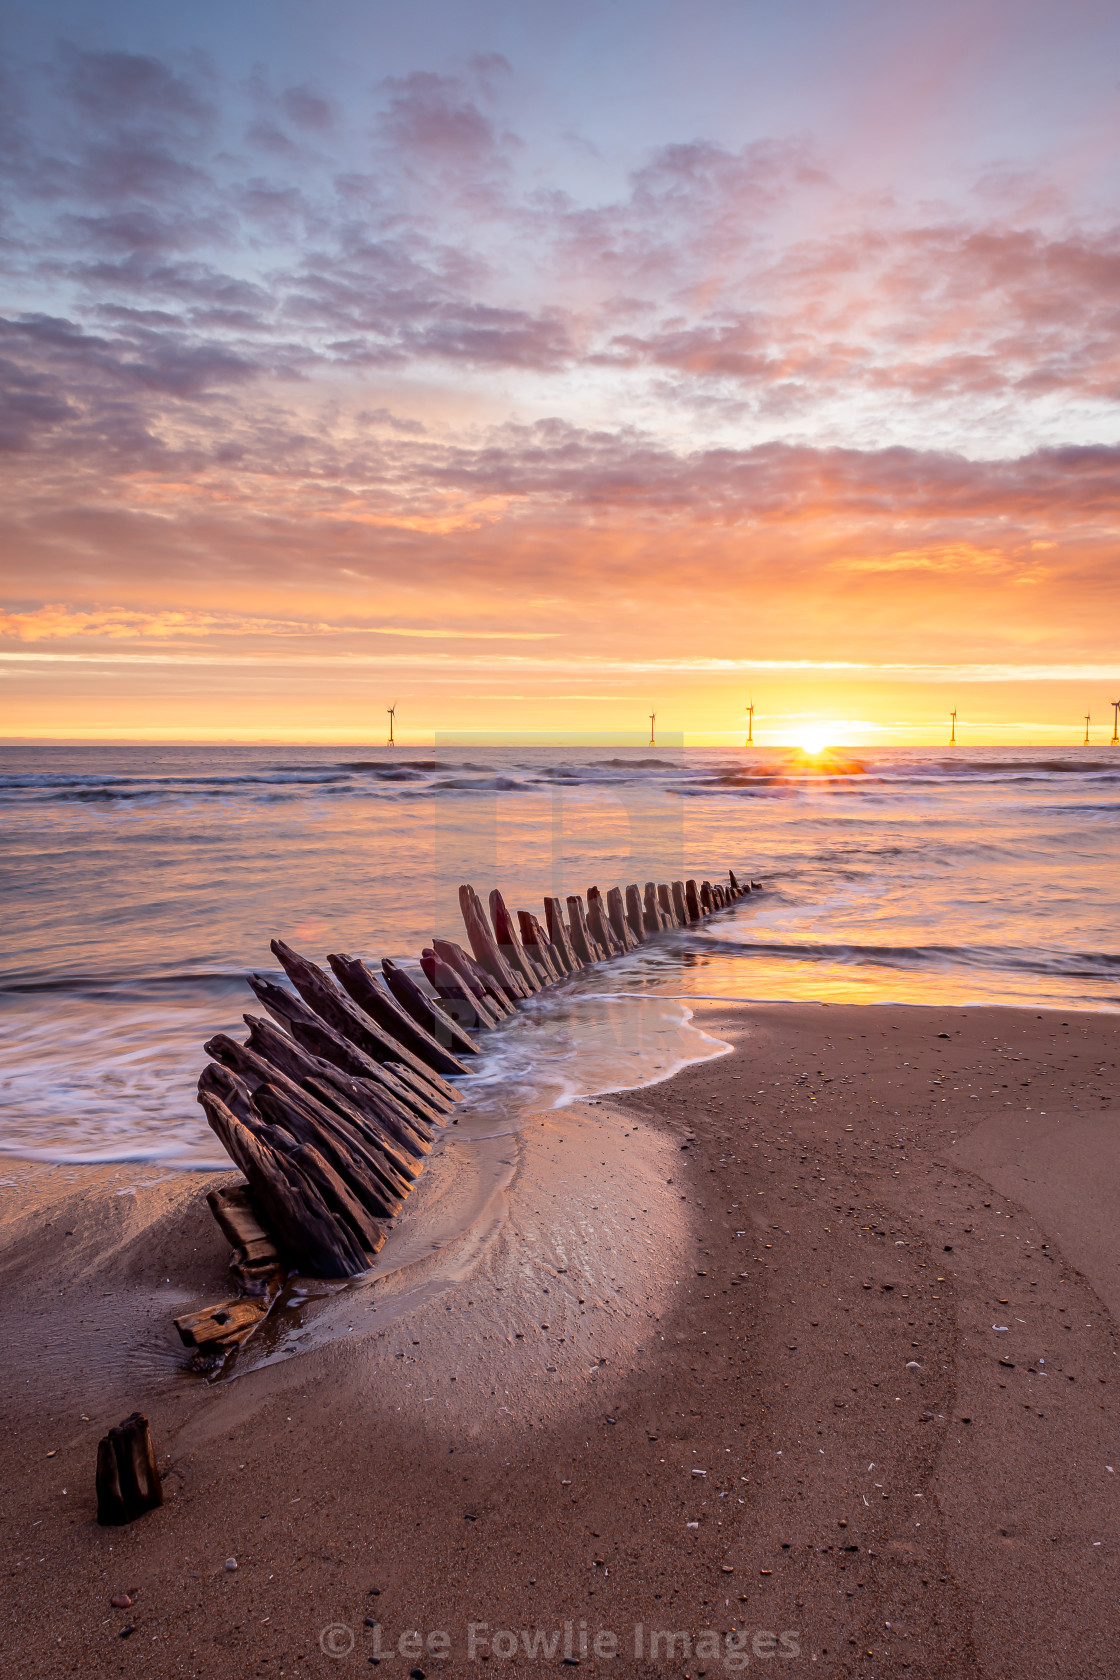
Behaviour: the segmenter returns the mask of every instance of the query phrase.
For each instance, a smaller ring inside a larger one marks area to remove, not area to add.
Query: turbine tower
[[[1120,745],[1120,699],[1112,702],[1114,713],[1114,732],[1110,744],[1113,745]]]
[[[749,702],[747,710],[748,718],[748,734],[745,746],[753,746],[753,716],[754,708],[752,696]]]
[[[387,744],[389,746],[395,746],[394,732],[395,712],[397,703],[395,702],[387,710],[389,721],[389,734]]]
[[[651,728],[649,744],[651,748],[655,746],[655,727],[656,713],[652,711],[649,715]]]
[[[957,717],[957,711],[953,710],[950,715],[951,719],[951,736],[950,745],[956,745],[955,732]]]
[[[1091,714],[1085,714],[1085,733],[1083,745],[1090,745],[1089,731],[1089,727],[1091,719]]]

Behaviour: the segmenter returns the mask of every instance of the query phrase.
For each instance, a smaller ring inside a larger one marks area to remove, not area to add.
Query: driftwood
[[[595,937],[589,926],[582,897],[578,895],[569,895],[566,900],[569,918],[569,928],[572,946],[583,963],[590,964],[606,960],[606,953]]]
[[[227,1349],[231,1343],[241,1344],[267,1316],[268,1304],[261,1299],[239,1298],[175,1319],[174,1323],[184,1344],[193,1348],[204,1348],[212,1344],[220,1344]]]
[[[409,1067],[434,1087],[453,1099],[459,1094],[436,1069],[425,1062],[379,1025],[328,977],[325,972],[287,946],[284,941],[275,939],[269,943],[304,1002],[332,1028],[377,1062],[399,1062]]]
[[[462,1049],[459,1043],[451,1044],[457,1034],[472,1055],[477,1047],[444,1016],[433,1000],[429,1000],[428,1018],[437,1031],[445,1028],[444,1038],[439,1038],[408,1009],[396,992],[389,970],[385,971],[387,986],[361,960],[343,953],[329,955],[328,961],[338,981],[358,1007],[429,1067],[444,1075],[454,1075],[466,1072],[465,1065],[454,1052]]]
[[[425,948],[421,956],[421,966],[426,978],[440,999],[443,1010],[468,1032],[493,1029],[501,1018],[482,993],[469,989],[463,977],[430,948]]]
[[[314,1055],[272,1023],[247,1014],[243,1018],[251,1031],[247,1046],[296,1082],[302,1084],[312,1077],[338,1082],[345,1092],[353,1081],[364,1098],[358,1105],[378,1115],[391,1126],[395,1136],[399,1125],[430,1147],[433,1126],[438,1122],[438,1112],[415,1099],[415,1108],[409,1105],[406,1088],[393,1078],[386,1064],[367,1063],[373,1074],[349,1075],[329,1060]],[[418,1111],[422,1106],[427,1110],[423,1115]]]
[[[101,1526],[122,1526],[163,1503],[162,1488],[146,1416],[134,1411],[98,1443],[96,1468],[97,1520]]]
[[[546,984],[551,984],[563,979],[567,971],[559,954],[551,944],[537,917],[523,910],[518,912],[519,929],[523,946],[528,957],[544,975]]]
[[[558,898],[550,897],[545,899],[546,923],[550,943],[565,964],[569,972],[574,972],[583,966],[583,959],[576,953],[563,913],[563,908]]]
[[[642,941],[631,929],[628,920],[626,904],[621,889],[617,887],[613,887],[608,890],[606,897],[606,909],[612,931],[624,950],[635,950]]]
[[[531,993],[541,990],[541,984],[534,966],[526,955],[516,923],[506,906],[502,894],[495,888],[489,895],[490,918],[499,949],[510,968],[526,982]]]
[[[532,989],[529,984],[513,971],[500,950],[497,940],[478,896],[470,886],[464,884],[459,891],[460,905],[469,942],[477,962],[498,984],[510,1002],[530,996]]]
[[[382,958],[381,964],[386,985],[401,1009],[416,1025],[438,1044],[454,1051],[456,1057],[478,1054],[478,1044],[442,1009],[440,1004],[421,989],[409,974],[388,958]]]
[[[513,1015],[515,1010],[504,989],[490,973],[459,945],[451,941],[435,939],[432,944],[435,954],[460,976],[467,990],[483,998],[488,1008],[501,1019]]]
[[[625,902],[625,912],[628,926],[635,941],[640,944],[644,942],[646,938],[644,911],[642,896],[636,884],[631,884],[626,887]]]
[[[607,958],[623,954],[624,947],[617,938],[610,922],[605,901],[597,886],[588,888],[586,904],[586,917],[589,930]]]

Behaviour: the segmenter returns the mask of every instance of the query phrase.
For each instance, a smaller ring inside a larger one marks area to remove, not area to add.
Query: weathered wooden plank
[[[648,935],[660,932],[673,925],[670,911],[662,906],[659,900],[657,883],[650,881],[645,884],[643,904],[643,924]]]
[[[529,960],[524,950],[516,922],[506,906],[501,892],[494,888],[489,895],[490,917],[499,948],[507,963],[527,984],[531,993],[541,990],[541,983],[534,966]]]
[[[435,938],[432,944],[436,955],[458,974],[467,990],[481,996],[489,1010],[501,1019],[513,1016],[516,1012],[505,990],[491,974],[456,942]]]
[[[699,902],[701,913],[709,916],[715,908],[711,883],[706,880],[700,883],[699,892]]]
[[[448,1019],[446,1041],[436,1038],[381,979],[373,974],[361,960],[345,953],[332,953],[327,958],[335,977],[354,1002],[382,1027],[426,1064],[445,1076],[466,1073],[466,1067],[456,1053],[460,1045],[451,1046],[452,1035],[458,1031]],[[477,1047],[462,1034],[473,1053]],[[435,1022],[437,1005],[428,1015]],[[439,1020],[445,1020],[440,1011]]]
[[[282,940],[273,939],[269,944],[305,1003],[326,1023],[377,1062],[397,1061],[411,1068],[436,1089],[453,1098],[460,1094],[437,1071],[409,1050],[361,1009],[316,965],[296,952]]]
[[[364,1256],[348,1232],[337,1224],[319,1194],[290,1163],[281,1160],[211,1092],[200,1088],[199,1100],[211,1126],[233,1160],[244,1173],[278,1243],[300,1271],[312,1276],[345,1277],[364,1269]]]
[[[339,1226],[343,1226],[366,1260],[378,1252],[384,1241],[384,1233],[374,1217],[369,1214],[334,1167],[317,1148],[293,1138],[281,1125],[269,1124],[263,1129],[262,1138],[280,1159],[295,1167],[303,1179],[313,1185]]]
[[[407,1098],[405,1090],[389,1071],[389,1064],[377,1064],[364,1057],[359,1062],[370,1070],[371,1074],[352,1075],[297,1043],[271,1022],[246,1014],[243,1018],[251,1031],[247,1047],[302,1086],[309,1077],[338,1080],[345,1090],[351,1083],[360,1090],[361,1100],[356,1105],[389,1125],[395,1137],[399,1131],[418,1141],[420,1150],[408,1144],[413,1153],[429,1151],[438,1114],[417,1097]]]
[[[438,999],[426,994],[413,977],[389,958],[383,958],[381,964],[386,985],[403,1011],[438,1044],[451,1050],[458,1057],[478,1054],[479,1046],[469,1035],[442,1007]]]
[[[645,942],[647,936],[645,927],[644,908],[641,892],[636,884],[629,884],[625,891],[626,920],[632,936],[637,944]]]
[[[498,983],[512,1002],[533,995],[529,983],[516,974],[501,952],[496,937],[476,892],[470,884],[462,884],[459,889],[459,900],[469,944],[477,961]]]
[[[698,885],[694,879],[689,879],[685,884],[685,898],[688,921],[692,923],[699,921],[702,915],[699,899]]]
[[[444,1011],[468,1033],[493,1029],[501,1018],[482,996],[468,989],[461,975],[438,956],[432,948],[425,947],[421,956],[421,965],[426,977],[440,999]]]
[[[685,887],[683,881],[673,881],[671,885],[671,905],[675,920],[678,927],[686,926],[690,921],[685,894]]]
[[[400,1210],[411,1188],[411,1182],[395,1171],[385,1155],[367,1144],[363,1149],[360,1137],[346,1130],[341,1120],[333,1127],[276,1087],[262,1086],[256,1094],[256,1100],[266,1125],[260,1135],[271,1142],[280,1128],[298,1144],[313,1148],[338,1176],[355,1200],[373,1220],[391,1219]]]
[[[522,910],[517,913],[522,942],[527,955],[535,962],[542,971],[548,984],[552,984],[564,978],[567,971],[559,954],[552,946],[538,920],[532,913]]]
[[[566,900],[568,911],[568,924],[572,946],[583,963],[593,963],[606,960],[606,951],[602,948],[589,927],[582,897],[578,895],[569,895]]]
[[[207,1202],[218,1225],[233,1249],[244,1251],[246,1259],[260,1260],[278,1257],[276,1246],[270,1234],[262,1223],[246,1183],[208,1191]]]
[[[97,1520],[101,1526],[122,1526],[163,1503],[162,1487],[146,1415],[134,1411],[99,1442],[96,1467]]]
[[[576,951],[563,914],[563,908],[559,899],[555,897],[547,897],[544,902],[549,941],[562,960],[569,972],[574,972],[583,966],[583,960]]]
[[[612,932],[622,949],[627,951],[636,949],[640,941],[630,928],[623,896],[621,889],[616,886],[609,889],[606,895],[606,912]]]
[[[174,1323],[184,1345],[191,1347],[204,1347],[208,1344],[224,1341],[238,1332],[255,1328],[267,1315],[269,1304],[260,1298],[239,1298],[175,1318]]]
[[[607,912],[605,900],[598,887],[593,886],[588,889],[586,901],[586,922],[591,935],[608,958],[622,955],[623,947],[616,937]]]
[[[338,1091],[329,1078],[318,1080],[314,1075],[295,1081],[255,1053],[249,1046],[238,1045],[229,1035],[219,1034],[207,1042],[205,1048],[222,1066],[250,1086],[257,1112],[272,1123],[284,1125],[295,1137],[323,1148],[327,1154],[341,1145],[374,1172],[381,1185],[381,1195],[400,1204],[418,1170],[413,1158],[407,1161],[376,1111],[363,1113],[361,1108],[338,1094],[324,1100],[323,1090]],[[333,1136],[329,1147],[321,1145],[319,1135],[324,1129]],[[296,1109],[304,1117],[298,1126],[289,1114]],[[244,1122],[252,1131],[257,1129],[251,1117]],[[267,1103],[262,1093],[270,1092]]]

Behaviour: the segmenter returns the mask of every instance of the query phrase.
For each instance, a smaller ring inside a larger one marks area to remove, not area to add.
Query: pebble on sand
[[[111,1607],[118,1609],[126,1609],[131,1607],[132,1602],[131,1597],[127,1594],[122,1593],[113,1596],[110,1601]]]
[[[226,1560],[224,1567],[227,1572],[235,1572],[238,1567],[237,1560],[231,1557]]]

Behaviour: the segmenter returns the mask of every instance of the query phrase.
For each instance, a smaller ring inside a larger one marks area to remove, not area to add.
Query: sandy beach
[[[8,1379],[2,1408],[7,1664],[22,1676],[333,1676],[387,1664],[391,1674],[529,1673],[560,1664],[667,1677],[760,1670],[819,1675],[1041,1677],[1111,1675],[1119,1625],[1116,1218],[1120,1184],[1115,1087],[1120,1017],[1056,1011],[779,1004],[705,1008],[696,1022],[734,1048],[659,1085],[539,1115],[505,1148],[508,1170],[476,1225],[403,1272],[289,1312],[231,1381],[190,1376],[171,1319],[226,1294],[226,1251],[203,1196],[224,1175],[8,1163],[1,1207]],[[149,1414],[167,1503],[125,1530],[93,1522],[96,1439],[134,1407]]]

